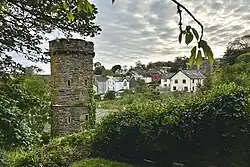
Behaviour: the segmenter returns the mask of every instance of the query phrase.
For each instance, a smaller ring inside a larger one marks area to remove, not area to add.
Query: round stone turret
[[[94,116],[89,109],[88,104],[90,97],[90,91],[93,87],[93,58],[95,54],[94,51],[94,46],[93,42],[87,42],[83,40],[77,39],[58,39],[49,42],[49,47],[51,70],[52,103],[52,120],[51,124],[52,136],[59,136],[72,133],[81,131],[87,126],[88,122]]]

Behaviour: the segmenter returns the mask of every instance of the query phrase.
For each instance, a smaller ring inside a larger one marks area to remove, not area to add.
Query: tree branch
[[[182,17],[181,16],[181,12],[180,8],[184,9],[191,17],[201,28],[201,32],[200,41],[202,40],[204,29],[203,25],[199,22],[191,12],[184,6],[178,2],[176,1],[178,0],[170,0],[173,2],[177,5],[177,11],[178,9],[177,13],[178,12],[180,17],[180,21],[179,26],[183,25],[182,24],[181,21]],[[180,29],[182,32],[181,28],[180,26]]]
[[[179,15],[179,27],[181,34],[183,32],[182,27],[182,15],[181,14],[182,10],[181,10],[179,5],[177,5],[177,12]]]

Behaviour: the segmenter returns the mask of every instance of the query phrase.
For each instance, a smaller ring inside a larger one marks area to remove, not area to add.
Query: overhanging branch
[[[182,21],[181,11],[182,12],[180,8],[184,9],[188,14],[201,28],[201,32],[200,41],[201,41],[203,36],[204,28],[200,21],[198,21],[195,17],[186,7],[181,4],[176,0],[170,0],[173,2],[177,5],[177,11],[179,15],[180,19],[179,25],[180,27],[180,31],[182,32],[181,26],[182,24],[181,20]]]

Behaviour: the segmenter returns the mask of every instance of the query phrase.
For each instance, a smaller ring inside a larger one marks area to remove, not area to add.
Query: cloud
[[[141,1],[129,0],[117,0],[113,6],[109,0],[92,0],[98,8],[99,13],[97,17],[96,23],[102,27],[101,35],[91,40],[95,43],[95,50],[96,54],[95,61],[99,61],[109,68],[116,64],[127,65],[134,65],[136,61],[140,60],[146,63],[152,61],[163,61],[173,60],[178,56],[189,56],[191,46],[186,46],[183,42],[180,46],[178,42],[178,36],[179,32],[178,25],[179,18],[176,12],[176,5],[170,0],[145,0]],[[249,34],[250,20],[250,1],[248,0],[189,0],[179,0],[179,2],[185,5],[204,26],[204,39],[207,40],[213,50],[216,58],[222,56],[226,48],[227,44],[235,38],[244,35]],[[183,23],[190,24],[200,32],[200,28],[183,10]],[[48,64],[44,68],[49,69]]]

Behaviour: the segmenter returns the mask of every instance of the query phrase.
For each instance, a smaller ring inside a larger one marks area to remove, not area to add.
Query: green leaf
[[[206,41],[202,40],[200,42],[200,47],[203,49],[204,55],[207,59],[208,57],[209,64],[213,64],[214,60],[213,53],[211,49],[208,45]]]
[[[86,7],[87,11],[91,14],[93,13],[93,9],[92,5],[88,2],[87,1]]]
[[[67,17],[69,21],[73,21],[74,20],[74,16],[71,10],[70,10],[67,15]]]
[[[180,45],[181,44],[182,38],[182,32],[179,34],[179,39],[178,37],[179,40]]]
[[[212,51],[209,53],[212,54],[208,56],[208,60],[210,65],[213,65],[214,61],[214,59]]]
[[[202,40],[199,42],[199,48],[202,47],[203,49],[207,47],[208,46],[206,41]]]
[[[82,0],[78,0],[77,3],[77,8],[78,12],[82,11],[84,8],[84,2]]]
[[[203,58],[202,60],[202,55],[201,50],[198,50],[198,52],[196,60],[196,64],[198,68],[199,70],[200,68],[201,63],[202,65]]]
[[[207,55],[209,63],[211,66],[214,62],[214,56],[212,51],[210,47],[208,45],[209,49],[207,52]]]
[[[51,13],[55,12],[58,8],[58,5],[55,5],[51,6],[51,7],[49,11]]]
[[[192,29],[193,33],[195,36],[198,41],[199,39],[199,35],[197,31],[193,28]]]
[[[9,7],[8,7],[7,3],[1,3],[0,6],[0,11],[3,10],[8,12],[9,11]]]
[[[69,8],[68,7],[68,4],[65,0],[63,3],[64,10],[65,9]]]
[[[187,33],[186,35],[185,42],[187,45],[191,42],[192,42],[193,38],[193,34],[191,33]]]
[[[189,66],[192,67],[195,59],[196,58],[196,54],[197,46],[194,46],[191,51],[191,56],[189,60]]]

